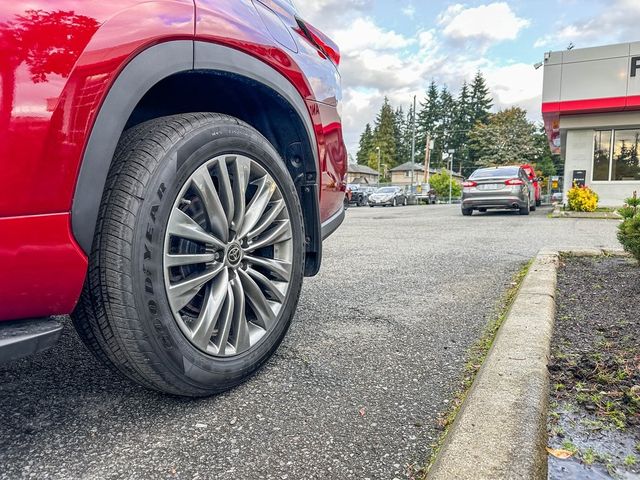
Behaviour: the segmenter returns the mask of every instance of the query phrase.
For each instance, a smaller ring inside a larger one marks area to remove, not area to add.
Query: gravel
[[[529,260],[542,247],[616,247],[615,220],[547,219],[548,208],[524,218],[507,212],[462,217],[457,205],[392,208],[351,208],[343,226],[325,242],[323,269],[317,277],[306,280],[294,325],[277,353],[261,372],[242,386],[220,396],[199,401],[165,397],[127,382],[98,363],[82,346],[67,319],[62,341],[51,351],[0,367],[0,478],[35,478],[326,479],[381,479],[406,478],[413,465],[423,465],[438,434],[436,423],[460,382],[466,351],[480,335],[494,306],[523,262]]]

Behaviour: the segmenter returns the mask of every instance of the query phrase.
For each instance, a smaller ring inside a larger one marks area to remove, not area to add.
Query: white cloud
[[[410,18],[412,18],[415,16],[416,10],[415,6],[413,4],[409,4],[407,5],[401,9],[401,12],[406,16]]]
[[[578,47],[584,47],[615,42],[634,41],[638,38],[638,26],[640,22],[640,2],[636,0],[611,0],[603,3],[602,8],[591,18],[585,18],[570,24],[556,25],[552,32],[537,39],[534,44],[534,48],[550,47],[555,48],[565,48],[571,41]]]
[[[406,37],[393,31],[382,29],[369,18],[357,18],[347,27],[339,29],[333,31],[332,37],[340,47],[341,51],[346,54],[352,53],[356,53],[365,49],[374,50],[395,50],[407,47],[416,41]]]
[[[433,79],[441,86],[446,85],[456,96],[463,81],[470,81],[479,68],[484,72],[498,108],[517,104],[529,109],[531,117],[539,117],[540,102],[535,96],[540,94],[541,86],[536,86],[536,76],[543,71],[536,72],[530,65],[516,64],[505,66],[485,55],[486,49],[492,43],[513,38],[529,22],[516,16],[505,3],[491,3],[482,7],[468,8],[461,4],[451,6],[438,17],[438,24],[431,29],[419,29],[412,35],[385,28],[371,15],[372,0],[317,0],[313,2],[298,2],[302,15],[330,36],[340,46],[342,57],[340,68],[343,86],[343,129],[349,153],[355,155],[359,137],[366,123],[373,123],[385,96],[396,106],[408,107],[415,94],[421,102],[429,82]],[[464,36],[459,31],[470,12],[480,15],[481,19],[475,18],[473,28]],[[487,24],[486,15],[494,17]],[[465,43],[466,48],[460,48],[460,42]],[[405,9],[413,4],[407,1]],[[327,13],[329,9],[340,14]]]
[[[501,109],[516,105],[526,109],[531,120],[540,120],[541,97],[543,78],[543,69],[535,70],[531,64],[518,63],[507,66],[492,66],[484,70],[484,74],[494,99],[494,105],[496,109]]]
[[[443,35],[455,41],[475,41],[486,45],[502,41],[515,39],[521,30],[529,25],[529,20],[518,17],[506,2],[496,2],[476,7],[466,8],[460,4],[456,4],[449,7],[439,16],[439,23],[443,28]]]

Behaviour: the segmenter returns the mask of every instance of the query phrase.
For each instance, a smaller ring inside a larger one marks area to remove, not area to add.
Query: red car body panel
[[[539,202],[541,199],[541,188],[540,184],[537,179],[536,173],[533,167],[529,164],[525,164],[521,166],[529,178],[532,183],[534,187],[535,197],[536,202]]]
[[[83,156],[93,124],[110,87],[126,65],[142,51],[157,44],[174,40],[196,40],[226,45],[258,58],[286,78],[305,101],[317,138],[320,179],[320,216],[322,223],[342,207],[346,155],[337,107],[340,98],[339,77],[333,65],[329,68],[316,48],[298,34],[293,23],[275,32],[284,18],[295,18],[287,3],[265,0],[264,5],[258,2],[231,0],[172,0],[141,2],[136,0],[92,1],[62,0],[55,1],[36,0],[29,2],[0,3],[0,320],[6,320],[69,313],[75,306],[86,275],[87,257],[74,239],[70,226],[70,212]],[[284,31],[292,39],[287,46],[287,37],[279,37]]]

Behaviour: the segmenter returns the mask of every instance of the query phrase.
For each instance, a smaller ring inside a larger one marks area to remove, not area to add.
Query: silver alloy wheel
[[[234,356],[246,351],[255,345],[273,328],[289,290],[293,252],[293,242],[289,212],[281,191],[273,177],[255,161],[243,155],[227,154],[213,158],[201,166],[187,179],[177,197],[170,215],[165,238],[164,257],[164,274],[167,297],[173,314],[182,332],[193,345],[202,351],[215,356]]]

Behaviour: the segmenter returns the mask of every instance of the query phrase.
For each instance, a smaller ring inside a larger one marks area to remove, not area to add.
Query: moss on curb
[[[519,291],[523,281],[533,263],[533,259],[523,264],[514,276],[510,287],[496,305],[495,312],[487,323],[481,336],[469,350],[463,371],[463,379],[450,404],[449,409],[440,416],[438,423],[442,431],[437,441],[431,445],[432,451],[425,467],[417,469],[410,473],[410,478],[425,480],[430,469],[433,465],[448,433],[485,359],[495,340],[497,333],[504,322]]]

